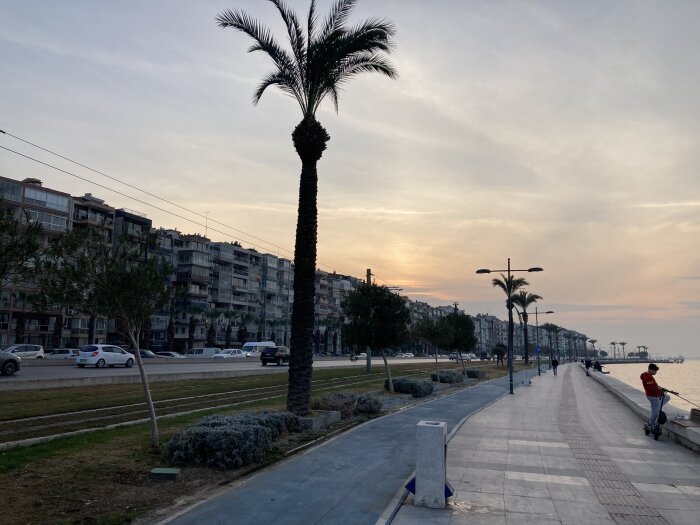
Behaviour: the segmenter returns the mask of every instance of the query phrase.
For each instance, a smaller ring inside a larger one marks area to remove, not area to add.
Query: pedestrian
[[[557,374],[557,369],[559,365],[559,362],[556,356],[552,359],[552,366],[553,372],[556,377]]]
[[[664,393],[657,383],[654,377],[660,368],[654,363],[650,363],[647,372],[642,373],[640,377],[648,400],[650,403],[650,414],[647,427],[645,424],[645,429],[652,429],[656,424],[657,417],[659,413],[662,401],[667,404],[671,397]]]
[[[589,376],[589,369],[591,368],[592,364],[591,360],[588,357],[587,359],[586,357],[585,362],[586,375]]]

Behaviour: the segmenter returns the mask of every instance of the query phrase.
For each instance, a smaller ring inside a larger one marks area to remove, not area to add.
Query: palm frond
[[[340,30],[347,20],[357,0],[338,0],[333,6],[327,18],[323,29],[318,38],[319,41],[327,40],[330,35],[335,32]]]
[[[525,312],[529,306],[539,300],[543,298],[537,294],[533,294],[526,291],[520,291],[513,295],[512,299],[513,303],[520,307]]]
[[[306,60],[306,39],[295,13],[289,9],[283,0],[270,0],[278,10],[287,28],[288,36],[293,53],[299,66],[303,66]],[[303,67],[299,67],[299,71],[301,75],[302,85],[304,81],[303,77],[304,73]]]
[[[266,89],[271,86],[277,86],[285,93],[293,97],[298,101],[301,106],[304,102],[303,99],[299,99],[296,90],[289,86],[294,83],[294,79],[284,72],[280,71],[275,71],[266,76],[258,86],[253,95],[253,100],[254,104],[258,103]]]
[[[307,42],[310,44],[313,40],[315,35],[316,29],[317,18],[316,13],[316,0],[311,0],[307,21]]]

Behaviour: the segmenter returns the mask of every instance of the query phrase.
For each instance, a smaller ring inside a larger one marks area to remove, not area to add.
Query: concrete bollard
[[[420,421],[417,425],[417,452],[414,505],[432,508],[446,508],[445,490],[446,482],[446,445],[447,427],[445,422],[427,421]]]

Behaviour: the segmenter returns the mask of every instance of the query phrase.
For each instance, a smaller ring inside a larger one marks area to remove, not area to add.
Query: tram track
[[[69,433],[88,431],[140,423],[147,419],[148,414],[145,402],[124,404],[18,418],[0,421],[0,445],[39,439],[47,439],[53,436]],[[161,399],[154,402],[158,418],[167,418],[203,411],[228,408],[260,401],[271,401],[285,397],[287,390],[287,382],[274,385],[242,388],[210,393]],[[326,378],[312,381],[312,392],[317,393],[330,390],[361,387],[384,380],[382,373],[370,376],[360,375],[337,378]],[[432,370],[431,365],[412,368],[405,368],[395,371],[404,376],[424,375]],[[182,390],[169,389],[180,394]],[[230,386],[230,381],[222,385]]]

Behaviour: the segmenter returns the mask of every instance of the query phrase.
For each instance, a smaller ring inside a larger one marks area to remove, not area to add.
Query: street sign
[[[538,355],[539,354],[541,353],[541,349],[540,347],[536,347],[535,351]]]

